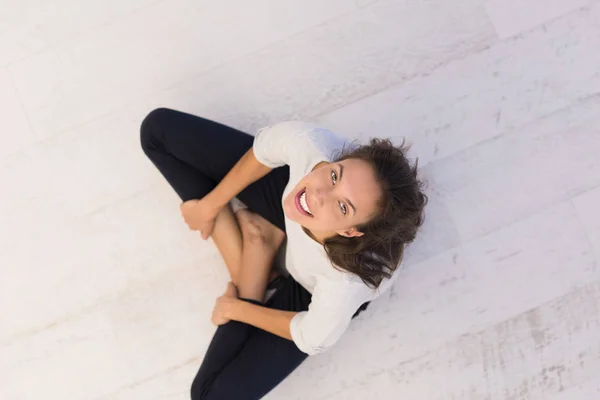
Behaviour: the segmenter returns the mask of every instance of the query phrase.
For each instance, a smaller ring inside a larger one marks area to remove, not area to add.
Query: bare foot
[[[256,300],[262,302],[265,296],[265,292],[271,277],[273,276],[273,262],[275,257],[285,238],[285,233],[275,226],[259,215],[246,210],[239,210],[236,215],[242,234],[242,266],[240,270],[240,274],[238,286],[240,297]]]
[[[285,238],[285,233],[261,216],[246,209],[242,209],[236,212],[236,216],[245,241],[248,240],[254,244],[261,244],[276,252],[282,244]]]

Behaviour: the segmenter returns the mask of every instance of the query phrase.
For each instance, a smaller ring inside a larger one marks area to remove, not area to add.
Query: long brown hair
[[[355,227],[358,231],[363,232],[363,236],[350,238],[338,235],[324,240],[324,247],[334,266],[354,274],[361,278],[365,284],[376,289],[384,278],[389,278],[402,260],[405,245],[415,240],[418,229],[423,224],[423,211],[428,199],[423,192],[423,183],[417,178],[418,160],[413,165],[407,157],[408,146],[404,140],[399,146],[394,146],[389,139],[371,139],[367,145],[349,147],[343,150],[335,160],[358,159],[365,161],[371,166],[381,189],[381,196],[378,203],[378,210],[369,222]]]

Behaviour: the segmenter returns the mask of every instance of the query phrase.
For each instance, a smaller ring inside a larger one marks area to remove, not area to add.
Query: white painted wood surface
[[[273,399],[332,399],[488,400],[513,399],[600,400],[600,101],[600,2],[596,0],[363,0],[294,1],[114,0],[93,3],[68,0],[0,2],[0,290],[0,399],[5,400],[53,399],[100,400],[176,400],[189,398],[189,386],[214,330],[209,320],[213,302],[224,286],[228,275],[214,246],[188,231],[180,219],[177,198],[139,150],[138,127],[146,112],[163,105],[212,118],[250,132],[263,125],[285,119],[298,118],[317,121],[354,139],[375,136],[408,139],[420,160],[431,200],[422,234],[411,247],[397,285],[355,320],[335,349],[308,360],[266,398]]]

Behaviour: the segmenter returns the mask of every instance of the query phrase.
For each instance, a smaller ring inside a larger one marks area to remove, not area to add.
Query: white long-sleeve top
[[[307,235],[299,224],[290,220],[286,216],[285,221],[288,242],[285,257],[287,270],[294,279],[313,295],[308,311],[298,313],[291,321],[290,329],[293,340],[300,350],[310,355],[316,354],[324,351],[333,345],[347,329],[354,314],[361,305],[376,298],[390,287],[396,274],[390,279],[384,279],[378,289],[369,288],[358,276],[334,267],[322,246]],[[346,141],[330,131],[305,122],[283,122],[260,130],[256,135],[253,146],[254,155],[260,163],[272,168],[288,165],[290,170],[290,178],[283,195],[282,201],[303,177],[310,173],[317,164],[324,161],[330,162],[338,151],[342,149]]]

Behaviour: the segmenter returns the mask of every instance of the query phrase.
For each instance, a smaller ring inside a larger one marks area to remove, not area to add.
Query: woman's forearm
[[[289,340],[292,340],[290,329],[290,325],[291,321],[298,312],[285,311],[268,308],[257,305],[244,301],[238,301],[228,317],[229,319],[234,320],[248,324]]]
[[[272,169],[260,163],[255,156],[251,147],[240,159],[215,188],[207,195],[216,206],[223,206],[226,204],[247,186],[268,174]]]

